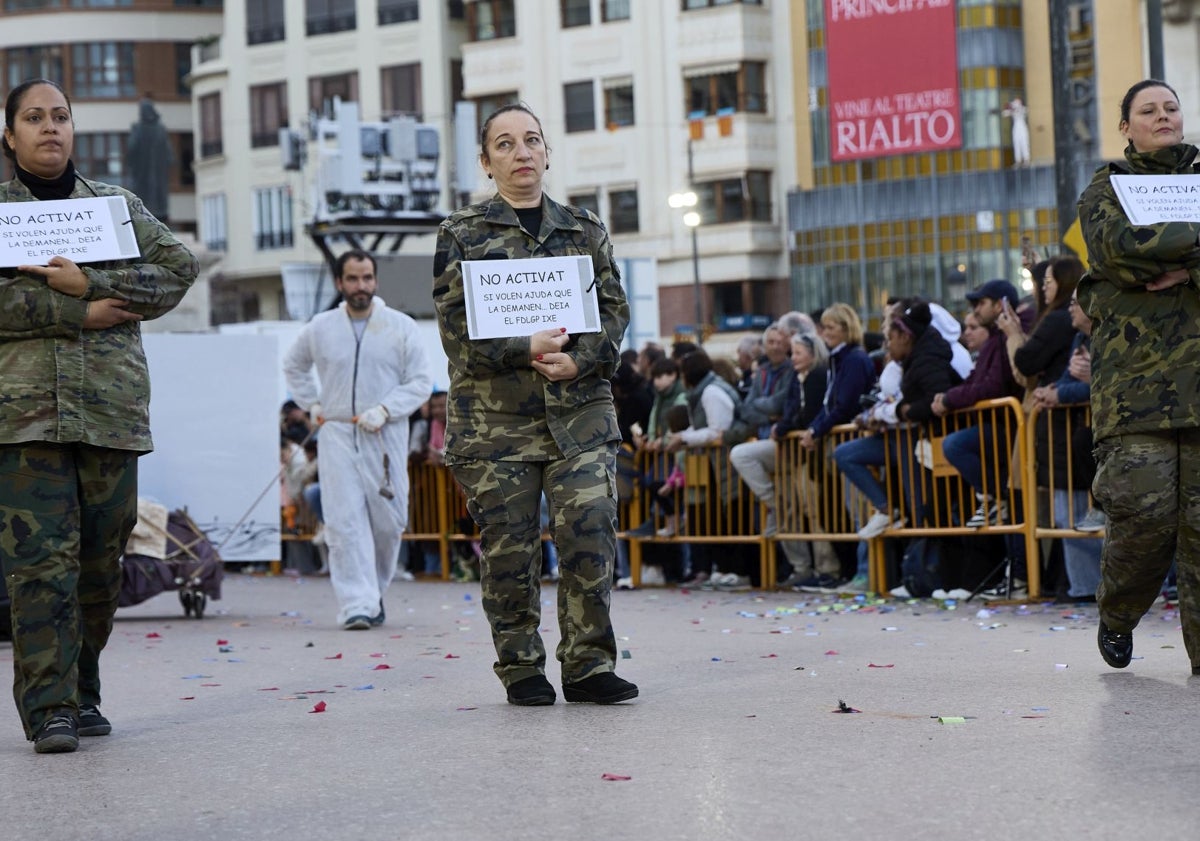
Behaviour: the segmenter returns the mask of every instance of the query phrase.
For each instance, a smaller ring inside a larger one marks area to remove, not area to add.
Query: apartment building
[[[173,162],[170,168],[167,218],[172,227],[184,233],[194,233],[197,225],[191,97],[186,81],[191,66],[191,45],[198,37],[221,30],[222,0],[0,0],[0,67],[6,92],[27,78],[44,77],[62,84],[72,101],[76,127],[74,161],[80,173],[97,180],[129,187],[129,168],[126,155],[131,126],[139,120],[139,100],[150,97],[169,133]]]

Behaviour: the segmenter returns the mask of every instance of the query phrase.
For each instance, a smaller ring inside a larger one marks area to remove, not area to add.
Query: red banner
[[[956,5],[954,0],[825,0],[826,46],[831,160],[837,162],[962,147],[956,40]]]

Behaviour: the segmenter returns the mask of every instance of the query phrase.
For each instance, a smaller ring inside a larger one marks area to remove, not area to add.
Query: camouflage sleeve
[[[1141,286],[1171,269],[1200,267],[1200,224],[1176,222],[1145,226],[1133,225],[1124,212],[1108,179],[1108,170],[1102,170],[1083,193],[1079,203],[1079,216],[1092,272],[1123,287]]]
[[[438,230],[435,253],[433,298],[438,318],[442,345],[451,365],[471,375],[488,375],[516,368],[530,368],[530,341],[528,336],[503,339],[472,340],[469,336],[461,264],[466,257],[462,245],[448,225],[444,224]]]
[[[13,278],[0,278],[0,341],[9,341],[39,338],[78,338],[87,312],[87,302],[59,292],[48,287],[44,280],[19,275]]]
[[[125,192],[141,255],[139,261],[112,268],[81,266],[90,281],[84,299],[118,298],[129,302],[128,310],[140,314],[146,319],[154,319],[167,313],[179,303],[196,278],[199,268],[195,256],[172,234],[170,230],[146,210],[140,199]]]
[[[602,236],[594,248],[592,256],[602,329],[599,333],[579,334],[570,352],[578,367],[580,376],[593,373],[605,380],[613,378],[619,359],[620,345],[630,318],[630,308],[620,281],[619,269],[613,260],[613,247],[607,231],[599,221],[594,220]]]

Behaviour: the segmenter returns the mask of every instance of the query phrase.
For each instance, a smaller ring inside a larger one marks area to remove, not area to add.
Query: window
[[[609,192],[610,212],[610,220],[609,229],[611,233],[635,233],[639,230],[638,209],[638,199],[636,189],[614,190]]]
[[[593,191],[585,193],[568,194],[567,203],[574,206],[591,211],[599,217],[599,196],[597,191]]]
[[[590,25],[591,7],[591,0],[560,0],[562,27],[567,28]]]
[[[73,96],[80,98],[99,98],[106,99],[129,98],[136,96],[134,77],[134,44],[130,42],[102,42],[71,45],[72,78],[71,89]]]
[[[358,90],[357,73],[348,73],[322,77],[314,77],[309,79],[309,109],[327,116],[332,116],[332,104],[335,96],[346,102],[358,102]]]
[[[592,81],[572,83],[563,85],[564,97],[565,129],[567,133],[595,130],[595,113]]]
[[[762,5],[763,0],[683,0],[682,7],[684,11],[702,8],[730,5],[736,3],[740,3],[746,5]]]
[[[220,93],[214,93],[202,96],[198,99],[200,114],[200,139],[201,145],[200,156],[204,158],[223,154],[223,144]]]
[[[419,0],[378,0],[377,19],[378,24],[382,25],[419,20]]]
[[[227,228],[226,197],[223,193],[203,197],[201,203],[200,233],[204,246],[211,251],[224,252],[227,248]]]
[[[254,236],[256,248],[260,250],[287,248],[293,246],[292,199],[288,187],[273,187],[254,190]]]
[[[602,21],[606,22],[620,20],[628,20],[630,17],[630,4],[629,0],[601,0],[601,13]]]
[[[306,0],[306,34],[310,36],[352,30],[356,29],[356,0]]]
[[[770,173],[763,171],[751,171],[740,177],[697,183],[694,188],[698,198],[698,206],[703,224],[715,224],[748,221],[771,222]]]
[[[519,99],[518,92],[512,91],[488,95],[474,99],[477,109],[477,125],[481,131],[485,121],[497,110],[506,105],[518,103]]]
[[[279,141],[279,129],[287,127],[288,123],[286,81],[266,85],[250,86],[250,97],[251,148],[259,148],[277,146]]]
[[[42,45],[43,46],[9,48],[6,52],[6,61],[8,80],[5,90],[10,90],[26,79],[36,78],[63,79],[63,55],[62,48],[58,46]]]
[[[415,116],[418,120],[422,120],[421,73],[421,64],[416,63],[381,68],[381,109],[384,117],[402,114]]]
[[[628,79],[604,81],[604,102],[605,126],[610,129],[620,126],[629,126],[634,125],[634,98],[632,81]]]
[[[472,40],[482,41],[516,36],[515,5],[514,0],[480,0],[467,6],[467,21]]]
[[[124,168],[125,154],[128,134],[115,133],[89,133],[76,135],[73,155],[73,159],[78,170],[85,177],[120,186],[125,186]]]
[[[174,139],[174,146],[177,151],[177,161],[179,168],[179,184],[184,187],[195,187],[195,175],[193,167],[194,157],[194,134],[190,131],[171,134]]]
[[[765,66],[764,62],[743,62],[738,65],[723,66],[718,68],[698,68],[685,74],[685,82],[688,99],[686,106],[688,116],[710,115],[725,110],[741,112],[766,113]]]
[[[188,97],[191,89],[185,80],[191,70],[191,42],[175,42],[176,92],[179,96]]]
[[[284,0],[246,0],[247,44],[251,45],[281,41],[285,40]]]

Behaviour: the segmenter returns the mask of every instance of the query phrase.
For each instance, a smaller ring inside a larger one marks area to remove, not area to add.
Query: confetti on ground
[[[185,701],[195,700],[195,696],[184,696],[179,699]]]
[[[319,701],[313,708],[309,713],[322,713],[326,711],[328,705],[323,701]]]
[[[156,632],[151,632],[145,635],[147,639],[161,639],[161,635]]]
[[[621,650],[621,655],[622,659],[631,659],[631,652],[627,649]]]
[[[354,687],[352,688],[356,691],[361,691],[372,690],[375,688],[373,684],[366,684],[366,685]]]
[[[370,670],[387,670],[392,668],[389,664],[378,664]]]
[[[201,683],[203,684],[199,684],[203,687],[218,687],[222,685],[218,683]]]
[[[267,687],[265,688],[261,688],[257,691],[279,691],[279,687]]]
[[[219,653],[229,653],[233,651],[233,648],[230,646],[223,646],[219,648]]]
[[[192,675],[183,676],[181,679],[187,680],[204,679],[208,679],[212,677],[211,675],[194,674]]]
[[[777,658],[777,654],[772,653],[770,654],[764,655],[760,655],[761,660],[762,659],[768,659]]]
[[[826,656],[834,656],[839,654],[839,652],[831,649],[832,650],[827,650],[825,653]]]
[[[476,710],[479,708],[471,706],[472,707],[457,707],[455,711],[471,711]]]
[[[847,714],[852,713],[859,713],[862,711],[849,706],[844,701],[839,699],[838,704],[838,708],[831,711],[835,713],[843,713]]]
[[[894,668],[894,664],[882,664],[869,663],[868,668],[881,668],[885,669],[890,668]]]
[[[632,779],[632,777],[628,775],[624,775],[609,773],[606,772],[601,775],[601,779],[605,781],[628,781]]]
[[[224,639],[218,639],[216,643],[218,646],[222,646],[227,645],[229,644],[228,640]]]
[[[461,659],[459,655],[455,655],[449,653],[445,655],[443,659]]]
[[[968,717],[960,716],[938,716],[937,719],[940,724],[958,724],[965,723],[968,719]]]
[[[328,656],[323,659],[330,660],[338,660],[343,658],[343,654],[339,652],[338,654],[332,656]]]

